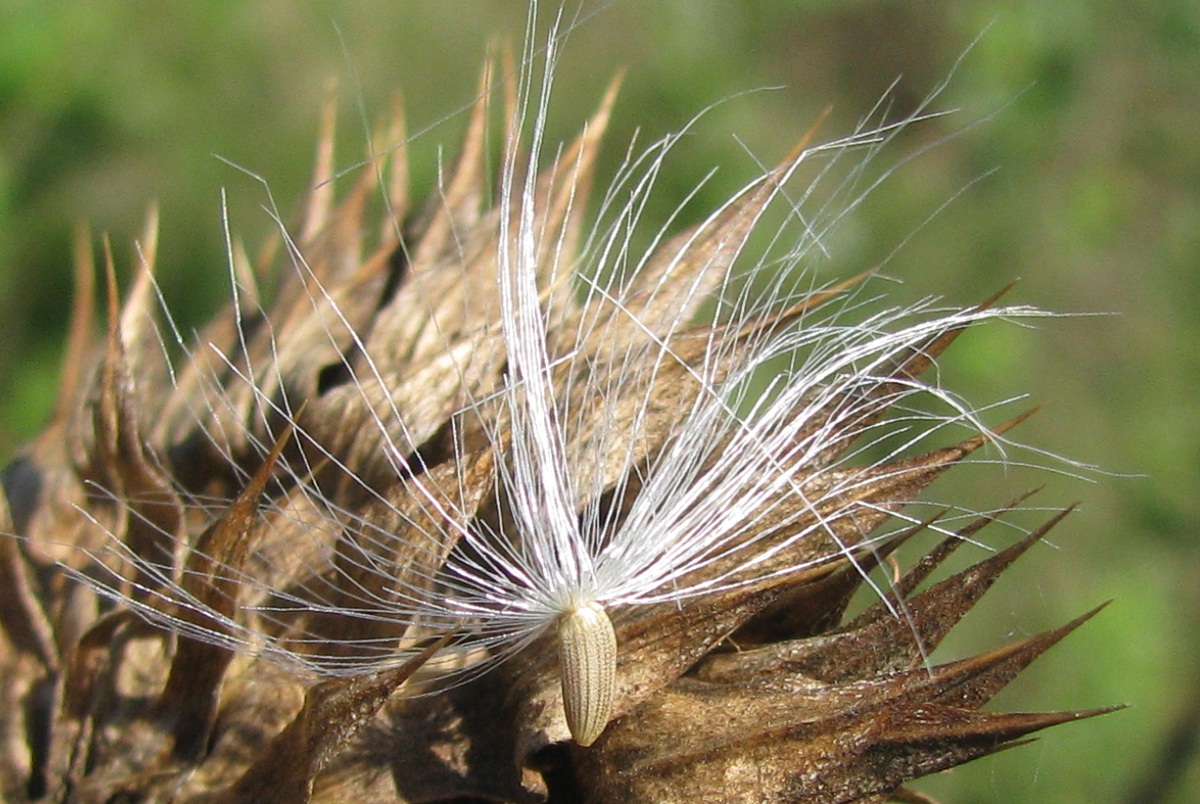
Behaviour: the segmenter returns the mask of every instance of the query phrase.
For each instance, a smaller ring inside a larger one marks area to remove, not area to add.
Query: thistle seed
[[[581,746],[589,746],[601,735],[610,718],[615,692],[617,643],[612,623],[603,607],[593,601],[560,616],[558,628],[560,671],[565,717],[573,738]]]

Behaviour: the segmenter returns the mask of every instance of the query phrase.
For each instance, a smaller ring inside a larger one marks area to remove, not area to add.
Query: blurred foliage
[[[1045,475],[1044,506],[1084,499],[1083,510],[992,594],[990,622],[974,618],[976,648],[1058,624],[1111,596],[1116,603],[1049,656],[998,703],[1012,708],[1081,708],[1129,701],[1130,711],[1047,734],[1038,742],[920,785],[946,801],[1200,801],[1200,765],[1193,758],[1169,790],[1157,790],[1169,736],[1200,697],[1199,495],[1200,235],[1200,7],[1191,0],[1085,0],[941,3],[672,0],[651,4],[590,0],[564,49],[551,139],[568,135],[589,112],[614,73],[628,69],[610,136],[610,166],[617,165],[635,131],[642,141],[680,127],[715,101],[671,163],[659,197],[680,198],[718,164],[695,207],[707,208],[784,154],[830,103],[824,135],[844,134],[896,79],[895,110],[908,110],[943,79],[975,38],[936,107],[961,110],[902,137],[899,154],[951,137],[896,173],[842,229],[828,270],[846,276],[884,260],[903,300],[937,292],[967,304],[1020,277],[1009,298],[1069,313],[1116,312],[1054,320],[1034,332],[997,328],[969,335],[946,363],[947,381],[977,403],[1025,391],[1049,407],[1021,429],[1023,440],[1130,477],[1099,476],[1094,485]],[[450,157],[489,41],[521,42],[524,4],[502,0],[338,3],[267,0],[174,4],[121,0],[55,3],[9,0],[0,38],[0,453],[10,453],[35,432],[49,412],[70,300],[70,229],[81,220],[110,235],[119,255],[128,253],[152,199],[161,209],[160,279],[167,302],[188,329],[227,295],[220,192],[227,188],[232,225],[253,251],[273,227],[260,175],[286,216],[306,191],[321,104],[335,79],[342,107],[338,164],[353,166],[365,151],[366,130],[402,94],[410,125],[418,197],[435,185],[438,159]],[[984,509],[1011,496],[991,481],[941,492]],[[1031,483],[1027,474],[1013,471],[1012,490]]]

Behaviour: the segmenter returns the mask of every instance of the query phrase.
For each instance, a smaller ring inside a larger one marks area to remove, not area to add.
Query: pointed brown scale
[[[119,328],[123,358],[135,397],[143,405],[147,399],[159,399],[171,392],[170,370],[158,322],[159,303],[155,275],[158,246],[159,217],[157,205],[153,203],[148,210],[142,235],[134,250],[134,281],[121,308]],[[141,428],[146,429],[146,424],[140,423]]]
[[[355,227],[360,231],[356,236],[362,242],[367,228],[368,213],[366,206],[373,196],[377,196],[381,210],[377,243],[367,256],[361,258],[358,264],[346,264],[345,273],[379,273],[389,275],[389,290],[380,299],[380,304],[386,303],[388,297],[405,279],[409,262],[402,233],[407,207],[407,157],[403,117],[398,96],[394,99],[392,113],[387,123],[372,135],[366,161],[360,166],[363,171],[354,192],[361,208],[354,212]]]
[[[916,666],[922,662],[925,652],[933,649],[956,623],[966,614],[1007,566],[1045,534],[1044,528],[999,554],[983,561],[945,580],[903,604],[900,617],[881,602],[875,604],[829,639],[819,651],[813,651],[804,657],[792,656],[793,666],[809,675],[831,682]]]
[[[260,532],[258,505],[273,475],[273,468],[291,436],[290,428],[278,439],[264,463],[218,520],[202,534],[188,554],[182,580],[185,595],[196,600],[198,605],[222,618],[232,618],[236,612],[240,578]],[[174,736],[174,755],[182,759],[195,759],[203,752],[216,715],[222,678],[234,654],[229,648],[181,636],[164,690],[156,703],[158,711],[169,724]],[[184,606],[175,615],[199,627],[220,633],[223,626],[212,615]]]
[[[361,264],[356,267],[351,282],[360,283],[373,276],[385,277],[387,282],[377,300],[377,306],[386,304],[390,297],[405,280],[407,272],[407,259],[397,245],[397,236],[394,232],[390,237],[390,242],[383,242],[368,256],[362,259]],[[374,318],[369,324],[373,325]]]
[[[157,259],[159,228],[159,216],[157,204],[151,204],[148,210],[141,240],[137,244],[134,256],[136,265],[134,285],[122,306],[120,328],[123,345],[127,351],[135,349],[140,340],[148,339],[157,345],[157,328],[154,324],[154,277]]]
[[[318,139],[318,147],[309,199],[306,207],[304,224],[298,242],[304,248],[311,244],[326,227],[333,205],[334,152],[337,121],[336,84],[331,80],[326,87],[326,96],[322,105]]]
[[[886,541],[873,547],[858,559],[816,581],[789,589],[775,602],[737,631],[730,639],[739,646],[812,636],[830,630],[838,624],[851,600],[864,581],[864,577],[914,535],[924,531],[944,515],[945,511],[940,511],[931,517],[889,536]]]
[[[357,166],[358,176],[350,191],[337,204],[324,228],[306,244],[302,251],[303,259],[314,270],[317,282],[326,287],[340,283],[349,277],[365,273],[375,273],[368,261],[364,261],[364,217],[368,201],[380,188],[380,177],[377,161],[380,157],[371,145],[364,161]],[[375,254],[377,262],[386,262],[389,249]],[[338,175],[327,180],[331,186]]]
[[[80,475],[88,480],[109,483],[115,472],[112,463],[118,440],[117,415],[115,398],[117,393],[116,386],[122,378],[119,297],[111,249],[108,239],[104,236],[102,240],[105,260],[106,302],[107,323],[103,345],[103,352],[95,387],[91,388],[79,410],[90,429],[84,436],[92,440],[85,443],[85,462],[79,466]]]
[[[304,251],[303,258],[308,265],[319,269],[315,271],[325,286],[337,284],[345,277],[356,274],[363,270],[363,215],[367,199],[375,187],[375,175],[369,163],[360,166],[357,180],[347,195],[340,200],[328,227],[314,245]]]
[[[33,655],[47,674],[58,673],[59,653],[54,641],[53,628],[40,599],[36,581],[19,548],[18,533],[11,516],[6,489],[0,489],[0,627],[16,649]]]
[[[955,707],[980,708],[1028,667],[1032,662],[1106,607],[1106,602],[1056,629],[1047,631],[1005,647],[956,663],[969,667],[974,670],[965,681],[946,686],[945,690],[931,699]]]
[[[401,240],[402,228],[409,212],[409,160],[407,148],[406,120],[402,96],[398,91],[392,98],[390,120],[384,140],[383,152],[388,156],[388,168],[385,192],[387,213],[380,218],[380,243],[383,248],[407,248]]]
[[[314,778],[334,753],[344,746],[351,736],[374,716],[396,689],[448,642],[451,634],[431,643],[411,659],[399,667],[359,677],[333,679],[319,683],[309,690],[303,707],[290,724],[261,751],[258,758],[232,786],[217,795],[214,801],[228,804],[277,800],[301,803],[310,800]]]
[[[882,735],[883,752],[898,754],[906,766],[902,772],[905,778],[912,778],[952,767],[977,756],[976,751],[990,752],[1002,745],[1049,727],[1110,713],[1115,709],[1107,708],[1071,712],[995,714],[935,706],[910,712],[910,718],[897,717],[897,728]],[[896,751],[896,747],[907,747],[912,752]],[[947,743],[951,746],[948,757],[944,754]]]
[[[941,354],[962,334],[970,328],[970,324],[951,328],[931,338],[924,344],[911,350],[908,354],[896,360],[890,374],[896,377],[915,378],[928,369]],[[972,312],[980,312],[992,308],[1016,283],[1009,284],[973,308]]]
[[[879,601],[852,622],[837,631],[814,639],[784,642],[741,653],[709,657],[700,668],[701,678],[719,680],[777,669],[799,672],[831,683],[914,666],[923,661],[923,651],[931,650],[982,595],[986,588],[980,589],[967,579],[974,577],[978,565],[948,579],[913,600],[898,604],[893,594],[891,608]],[[946,544],[958,544],[996,518],[988,515],[975,521],[935,547],[931,554],[944,558]],[[1044,533],[1045,529],[1012,547],[1006,559],[990,565],[992,572],[986,575],[991,581],[1018,555]],[[896,585],[902,589],[915,585],[906,574]],[[845,567],[829,578],[853,572],[854,567]],[[948,599],[958,593],[962,594],[963,600]],[[824,578],[813,585],[831,582]],[[997,556],[980,563],[988,565]]]
[[[910,720],[898,715],[893,731],[885,735],[883,740],[862,753],[857,763],[848,763],[841,771],[850,778],[873,779],[884,790],[908,780],[945,770],[964,763],[1027,743],[1025,736],[1042,729],[1103,714],[1109,710],[1091,710],[1079,712],[1011,715],[988,715],[935,708],[909,713]]]
[[[901,712],[933,705],[963,711],[979,709],[1039,656],[1096,613],[1097,609],[1064,626],[981,654],[931,667],[916,665],[906,669],[881,668],[878,672],[871,668],[860,667],[854,676],[821,679],[823,683],[834,685],[844,684],[857,677],[886,689],[890,709]]]
[[[876,604],[847,626],[847,631],[858,631],[870,624],[885,631],[893,631],[891,638],[880,634],[878,641],[890,640],[891,644],[910,646],[910,663],[920,662],[922,650],[932,650],[986,592],[1008,566],[1044,537],[1047,532],[1073,510],[1067,509],[1014,545],[931,587],[907,602],[904,607],[904,617],[897,619],[884,609],[882,604]],[[897,625],[909,634],[906,639],[902,633],[893,632]],[[887,668],[879,665],[876,672]]]
[[[182,505],[169,482],[161,473],[159,460],[148,454],[149,446],[143,439],[141,421],[145,416],[140,407],[145,401],[140,397],[127,351],[111,249],[106,238],[105,250],[109,322],[105,353],[100,376],[99,398],[93,404],[92,417],[96,435],[94,462],[83,470],[85,475],[110,492],[121,509],[122,524],[111,536],[123,541],[127,549],[141,560],[168,570],[175,566],[179,532],[182,524]],[[138,596],[142,587],[156,587],[160,581],[137,569],[133,581]]]
[[[89,229],[85,224],[76,229],[73,241],[74,280],[70,331],[61,371],[61,382],[52,419],[28,453],[48,457],[47,452],[62,459],[63,473],[57,473],[61,485],[76,485],[75,494],[62,496],[62,502],[69,502],[72,496],[82,499],[83,491],[73,467],[89,466],[95,438],[95,430],[89,405],[84,401],[95,394],[103,353],[102,344],[97,337],[95,316],[96,290],[96,270]],[[47,488],[46,499],[51,506],[55,497]]]
[[[73,240],[73,251],[74,281],[70,325],[53,417],[54,422],[66,422],[78,405],[86,377],[86,368],[95,346],[95,269],[90,232],[87,226],[81,225],[76,228]]]
[[[904,599],[963,544],[973,539],[984,527],[1011,512],[1039,490],[1035,489],[1022,494],[1008,503],[993,511],[978,517],[968,525],[942,541],[903,574],[887,591],[893,603]]]
[[[478,222],[483,199],[482,190],[486,185],[487,171],[485,147],[495,62],[489,58],[484,64],[478,85],[478,93],[449,183],[431,196],[424,215],[425,221],[417,225],[419,234],[412,258],[413,271],[419,272],[444,260],[453,260],[458,254],[457,243],[462,230],[471,230]]]

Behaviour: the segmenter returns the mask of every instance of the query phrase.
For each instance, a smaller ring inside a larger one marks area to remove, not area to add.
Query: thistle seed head
[[[329,160],[321,158],[302,224],[254,263],[229,235],[230,301],[195,338],[180,335],[154,298],[155,215],[141,244],[139,277],[121,305],[106,246],[108,321],[103,339],[91,339],[91,245],[78,247],[76,316],[59,405],[51,425],[3,474],[0,553],[5,704],[1,782],[10,800],[382,801],[487,800],[693,801],[697,800],[882,801],[912,779],[1002,749],[1037,729],[1100,712],[988,715],[981,707],[1040,654],[1089,617],[977,657],[935,665],[929,654],[1005,569],[1064,515],[977,564],[932,584],[925,581],[951,554],[1022,503],[975,502],[926,514],[912,504],[942,474],[983,447],[1018,448],[1005,435],[1024,415],[995,426],[936,380],[937,358],[970,326],[1041,314],[1025,306],[948,308],[934,300],[871,312],[859,278],[819,287],[804,267],[864,193],[863,168],[901,127],[929,114],[870,125],[826,146],[806,141],[713,212],[679,233],[653,229],[645,252],[629,237],[677,136],[632,155],[595,200],[595,224],[584,213],[614,86],[576,140],[556,150],[543,141],[555,61],[553,33],[542,57],[530,36],[519,77],[487,67],[457,163],[421,212],[407,197],[403,118],[389,120],[359,183],[336,202]],[[494,194],[487,164],[489,102],[504,97],[506,153]],[[921,533],[942,538],[906,571],[877,569]],[[773,207],[784,210],[766,257],[746,245]],[[372,192],[386,199],[382,226],[364,216]],[[874,602],[848,617],[850,598],[866,585]],[[799,195],[790,189],[812,165],[816,178]]]

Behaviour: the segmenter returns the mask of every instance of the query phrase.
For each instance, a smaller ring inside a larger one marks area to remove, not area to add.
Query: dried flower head
[[[85,240],[78,251],[80,294],[61,403],[51,428],[4,474],[3,549],[6,695],[25,704],[5,722],[4,789],[31,798],[258,801],[639,800],[883,801],[910,779],[996,750],[1041,727],[1091,714],[988,715],[979,707],[1078,622],[981,656],[935,667],[928,653],[1006,567],[1062,517],[957,575],[917,590],[953,550],[1022,501],[978,514],[913,514],[908,507],[943,471],[985,445],[1016,449],[1003,434],[1023,417],[995,426],[936,379],[936,358],[973,324],[1042,316],[1028,306],[948,308],[933,300],[891,309],[862,291],[869,277],[819,287],[808,267],[833,229],[873,187],[865,168],[899,130],[929,115],[928,104],[900,121],[870,120],[848,137],[818,146],[809,140],[693,226],[673,234],[664,226],[639,247],[640,213],[679,134],[630,154],[587,223],[585,207],[615,85],[575,142],[554,150],[543,141],[556,60],[556,30],[539,51],[532,15],[519,75],[487,67],[458,162],[421,214],[407,198],[403,119],[393,118],[354,191],[333,205],[330,122],[301,234],[280,225],[283,271],[271,250],[254,266],[230,235],[231,303],[194,339],[159,323],[153,280],[156,220],[147,229],[138,281],[119,310],[110,255],[108,336],[97,351],[88,342],[93,267]],[[905,573],[872,573],[908,539],[929,530],[945,538]],[[494,194],[486,162],[493,96],[504,98],[503,158]],[[378,188],[387,203],[378,243],[365,243],[367,201]],[[876,601],[853,619],[845,616],[852,594],[866,583]]]

